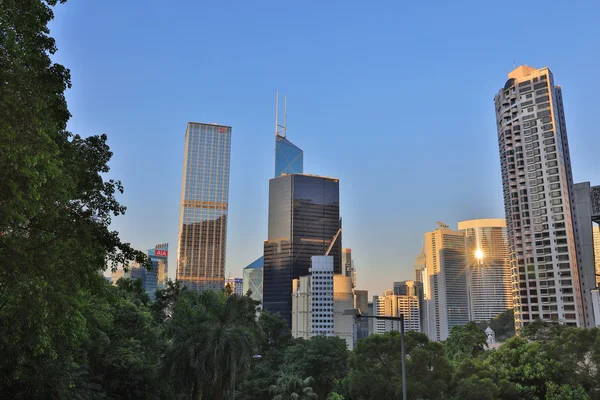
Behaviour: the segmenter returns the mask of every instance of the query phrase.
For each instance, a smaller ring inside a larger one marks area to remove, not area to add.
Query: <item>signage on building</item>
[[[168,257],[168,250],[156,249],[155,250],[155,256],[162,257]]]
[[[219,127],[218,130],[219,133],[223,133],[226,132],[226,128],[222,127]]]

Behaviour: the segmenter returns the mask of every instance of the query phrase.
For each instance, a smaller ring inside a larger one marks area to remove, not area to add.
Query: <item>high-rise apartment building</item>
[[[513,292],[516,328],[520,329],[525,325],[536,319],[559,321],[572,326],[586,326],[586,317],[593,317],[590,306],[585,310],[581,290],[589,291],[590,287],[582,287],[576,249],[576,238],[573,223],[573,181],[561,87],[555,86],[552,72],[546,67],[539,69],[521,65],[509,73],[507,81],[495,97],[498,142],[501,164],[505,210],[510,248]]]
[[[265,309],[273,313],[279,312],[291,328],[292,296],[292,280],[308,274],[311,266],[311,256],[323,256],[333,242],[329,255],[333,257],[334,273],[341,274],[341,226],[339,210],[339,179],[303,174],[294,174],[281,176],[270,180],[269,191],[269,206],[268,239],[264,244],[263,299]]]
[[[393,284],[393,294],[399,296],[416,296],[418,300],[419,310],[419,325],[422,332],[425,326],[424,322],[426,317],[425,311],[424,294],[423,282],[408,280],[407,281],[395,282]]]
[[[412,331],[421,332],[419,300],[418,296],[409,294],[405,295],[399,295],[391,294],[390,291],[381,296],[373,296],[374,316],[391,316],[395,317],[404,316],[404,327],[405,331]],[[379,319],[374,318],[374,325],[375,333],[380,334],[392,331],[393,330],[400,331],[401,326],[400,321]]]
[[[427,307],[427,334],[431,340],[438,341],[446,340],[452,327],[463,325],[469,322],[469,303],[468,299],[464,233],[451,230],[446,224],[438,222],[438,229],[425,234],[426,273],[425,285],[425,303]]]
[[[263,277],[264,257],[262,256],[256,260],[252,263],[245,267],[243,271],[243,295],[247,294],[250,290],[252,299],[261,303],[259,307],[262,309],[263,295]]]
[[[225,126],[190,122],[187,126],[185,137],[179,231],[179,242],[177,266],[177,279],[192,290],[222,290],[224,285],[229,185],[231,134],[231,127]]]
[[[458,230],[465,232],[466,260],[471,319],[478,322],[489,321],[499,314],[513,307],[513,301],[511,276],[510,257],[506,227],[506,221],[502,219],[478,219],[458,222]]]
[[[349,248],[342,248],[342,274],[351,278],[352,286],[353,288],[356,287],[356,273],[354,265],[354,261],[352,258],[352,250]]]

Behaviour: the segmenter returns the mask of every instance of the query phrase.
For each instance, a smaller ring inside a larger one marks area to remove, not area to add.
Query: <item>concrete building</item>
[[[355,289],[354,292],[354,308],[360,309],[362,315],[370,315],[369,312],[368,291]],[[360,340],[368,336],[369,334],[369,318],[359,318],[355,320],[356,326],[356,334],[354,344],[356,344]]]
[[[345,310],[353,308],[354,304],[350,278],[342,275],[333,273],[334,258],[330,256],[313,256],[311,269],[309,274],[293,280],[291,331],[293,337],[308,339],[317,335],[337,336],[345,340],[349,349],[353,349],[354,342],[353,337],[353,315],[342,315]]]
[[[252,263],[245,267],[243,271],[243,293],[244,295],[251,291],[251,298],[261,303],[259,307],[262,309],[263,295],[263,277],[264,257],[260,257]]]
[[[409,294],[405,295],[397,295],[386,292],[387,294],[373,297],[374,316],[389,316],[398,317],[404,314],[404,327],[405,331],[421,331],[419,301],[418,296]],[[375,333],[380,334],[392,331],[393,330],[400,331],[400,321],[389,320],[385,320],[374,318],[374,325]]]
[[[157,244],[153,249],[149,249],[147,252],[149,259],[152,265],[152,269],[146,272],[144,283],[144,288],[149,295],[152,301],[155,299],[155,291],[158,289],[165,289],[168,279],[168,243],[164,243],[162,244]]]
[[[338,274],[333,276],[334,296],[334,335],[345,340],[349,350],[353,350],[354,346],[354,330],[355,318],[350,315],[344,315],[344,311],[350,309],[354,308],[354,297],[352,289],[352,281],[351,277]]]
[[[427,309],[427,334],[430,340],[439,341],[446,340],[452,327],[463,325],[469,322],[469,306],[465,257],[465,240],[464,233],[451,230],[446,224],[438,222],[438,229],[425,234],[426,276],[424,284],[425,290],[425,302]]]
[[[426,258],[424,250],[424,248],[422,248],[420,253],[415,260],[414,266],[415,272],[415,281],[418,282],[423,282],[424,280],[426,264]]]
[[[222,290],[224,286],[229,186],[231,135],[231,127],[218,125],[188,122],[185,138],[180,211],[177,271],[177,279],[191,290]]]
[[[586,320],[593,321],[592,307],[585,308],[582,293],[582,283],[588,291],[589,285],[581,281],[582,274],[578,262],[573,212],[573,181],[561,87],[555,85],[553,75],[547,67],[538,69],[526,66],[520,66],[508,74],[508,79],[494,98],[506,217],[511,258],[515,320],[517,330],[536,319],[559,321],[571,326],[591,326]]]
[[[489,321],[499,314],[513,307],[513,301],[511,275],[510,258],[506,228],[506,221],[502,219],[478,219],[458,223],[458,230],[465,232],[466,260],[468,279],[468,288],[470,304],[470,320],[478,322]]]
[[[424,293],[423,282],[408,280],[409,281],[393,282],[393,294],[403,296],[415,296],[418,298],[419,308],[419,324],[421,332],[425,332],[424,329],[424,322],[426,318],[424,303]]]

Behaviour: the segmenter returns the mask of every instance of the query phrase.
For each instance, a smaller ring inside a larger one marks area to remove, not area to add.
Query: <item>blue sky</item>
[[[122,180],[126,192],[119,198],[129,210],[112,224],[124,240],[143,250],[169,241],[171,272],[174,277],[185,126],[188,121],[213,122],[233,126],[231,166],[227,274],[240,277],[242,268],[260,256],[267,233],[268,181],[273,175],[274,155],[275,92],[288,97],[288,137],[305,151],[305,172],[340,177],[342,215],[344,222],[343,246],[352,248],[358,272],[358,286],[373,295],[391,287],[393,281],[411,278],[424,233],[435,228],[436,221],[444,221],[454,228],[459,220],[504,216],[493,99],[514,63],[550,67],[563,91],[575,180],[600,184],[600,135],[596,116],[600,107],[598,69],[600,49],[600,3],[552,1],[528,2],[447,1],[427,2],[377,1],[282,2],[278,1],[183,1],[133,0],[71,1],[55,8],[56,18],[50,27],[60,49],[54,58],[71,69],[73,86],[66,95],[73,116],[68,129],[85,136],[107,132],[114,155],[110,175]]]

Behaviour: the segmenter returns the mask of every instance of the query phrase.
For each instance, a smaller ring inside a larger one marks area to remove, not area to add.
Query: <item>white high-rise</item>
[[[594,245],[595,263],[595,268],[596,280],[597,284],[600,279],[600,227],[596,225],[596,226],[593,227],[593,241]]]
[[[469,322],[469,299],[468,299],[464,233],[451,230],[447,225],[438,222],[438,229],[425,234],[426,276],[424,282],[424,288],[425,304],[427,308],[426,317],[426,332],[430,339],[436,341],[446,340],[452,327],[463,325]]]
[[[498,142],[501,164],[505,209],[511,258],[512,291],[515,302],[515,324],[518,330],[535,319],[559,321],[572,326],[587,326],[593,319],[587,297],[591,288],[580,276],[576,250],[576,240],[573,224],[573,183],[561,87],[555,86],[552,72],[546,67],[539,69],[521,65],[509,73],[507,81],[495,97]]]
[[[458,230],[465,232],[466,259],[470,308],[470,319],[478,322],[483,321],[489,321],[499,314],[513,307],[511,280],[510,258],[506,228],[506,221],[502,219],[479,219],[458,222]]]
[[[390,290],[381,296],[373,296],[373,304],[375,316],[391,316],[395,317],[404,316],[404,327],[405,331],[414,331],[418,332],[421,330],[420,319],[420,306],[418,296],[409,294],[405,295],[394,295]],[[392,320],[375,319],[374,329],[377,334],[389,332],[393,330],[400,331],[400,322]]]

